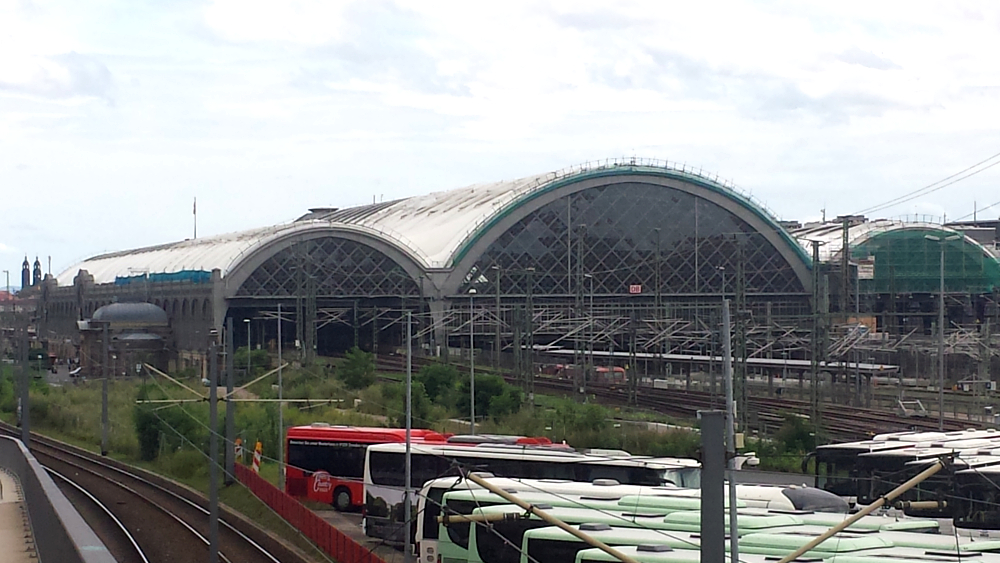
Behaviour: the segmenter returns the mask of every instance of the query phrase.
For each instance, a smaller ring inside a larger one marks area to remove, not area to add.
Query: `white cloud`
[[[338,37],[343,29],[345,11],[351,6],[353,0],[290,0],[279,2],[264,0],[215,0],[204,11],[205,20],[209,26],[227,40],[239,42],[276,41],[308,45],[320,45]]]
[[[994,56],[1000,4],[940,2],[690,2],[566,0],[491,3],[406,0],[265,2],[261,0],[138,4],[112,0],[86,6],[59,0],[29,5],[0,2],[0,182],[26,193],[46,193],[46,221],[31,221],[31,204],[14,200],[8,213],[24,219],[19,226],[0,224],[0,238],[14,254],[52,254],[56,266],[101,251],[189,237],[191,196],[198,195],[202,233],[236,230],[295,218],[308,206],[352,204],[561,168],[581,161],[633,154],[696,164],[737,182],[788,219],[816,214],[821,207],[846,213],[925,185],[1000,150],[1000,117],[994,108],[1000,89]],[[954,217],[996,200],[993,170],[921,200],[921,204]],[[94,227],[105,217],[114,217],[115,228]]]

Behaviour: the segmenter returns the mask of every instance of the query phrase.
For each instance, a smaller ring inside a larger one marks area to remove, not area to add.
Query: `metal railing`
[[[0,436],[0,465],[11,471],[20,481],[40,563],[60,562],[77,563],[115,563],[114,557],[55,484],[45,470],[24,446],[21,441],[10,437]]]

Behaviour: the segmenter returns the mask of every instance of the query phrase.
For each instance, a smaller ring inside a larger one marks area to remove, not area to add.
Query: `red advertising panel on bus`
[[[364,506],[363,475],[367,447],[372,444],[405,442],[405,429],[368,427],[334,426],[322,423],[289,428],[286,437],[286,492],[291,495],[333,505],[337,509],[343,511]],[[413,429],[411,433],[411,441],[417,443],[446,443],[446,436],[431,430]]]

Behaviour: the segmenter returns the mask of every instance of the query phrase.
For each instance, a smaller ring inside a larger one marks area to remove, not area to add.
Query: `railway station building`
[[[485,361],[506,362],[527,373],[543,360],[545,350],[572,350],[574,363],[592,362],[596,350],[634,365],[640,354],[661,359],[645,369],[661,374],[676,368],[660,357],[673,352],[705,357],[719,354],[722,297],[732,300],[736,358],[809,359],[814,350],[837,352],[837,325],[872,317],[870,332],[914,326],[903,309],[932,307],[941,245],[947,245],[946,287],[963,302],[949,300],[949,319],[962,326],[994,316],[1000,268],[992,249],[948,227],[863,220],[804,226],[781,223],[766,207],[714,175],[663,161],[631,159],[599,162],[558,171],[349,208],[314,208],[290,223],[94,256],[42,281],[38,289],[38,334],[79,344],[78,321],[90,319],[99,308],[117,302],[145,302],[163,310],[169,322],[171,363],[180,367],[202,362],[210,335],[232,319],[236,345],[275,348],[280,321],[285,349],[298,348],[302,357],[334,354],[355,346],[388,354],[402,346],[408,312],[417,348],[430,356],[473,347]]]

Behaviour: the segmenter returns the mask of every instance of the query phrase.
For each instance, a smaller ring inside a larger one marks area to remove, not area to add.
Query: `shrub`
[[[259,375],[271,368],[271,360],[270,356],[266,350],[260,349],[249,351],[249,357],[250,375]],[[246,370],[248,366],[248,350],[245,346],[237,349],[233,355],[233,365],[237,373]]]
[[[376,381],[375,372],[375,366],[373,354],[361,350],[356,346],[346,353],[344,362],[338,372],[339,377],[349,389],[362,389],[370,386]]]
[[[413,382],[411,392],[411,423],[413,428],[431,428],[435,422],[432,418],[432,403],[426,392],[422,382]],[[405,383],[392,383],[384,386],[383,391],[383,397],[391,426],[399,428],[405,427]]]
[[[424,367],[419,371],[414,379],[417,382],[421,383],[426,391],[426,395],[433,401],[439,401],[455,389],[460,375],[454,366],[437,363],[433,363]]]
[[[490,417],[495,418],[516,412],[520,409],[522,398],[520,390],[506,383],[500,376],[492,375],[476,375],[475,401],[476,415],[477,419]],[[470,416],[470,403],[469,399],[471,391],[470,380],[462,378],[460,381],[458,394],[454,398],[454,406],[458,412],[465,416]]]
[[[165,457],[161,462],[162,466],[169,474],[181,479],[190,479],[198,475],[207,473],[208,461],[200,451],[190,448],[186,448],[175,452]]]
[[[139,446],[140,459],[144,461],[152,461],[156,459],[159,453],[162,428],[160,421],[147,405],[136,404],[133,411],[133,422]],[[146,399],[148,395],[143,388],[138,396],[140,400]]]

